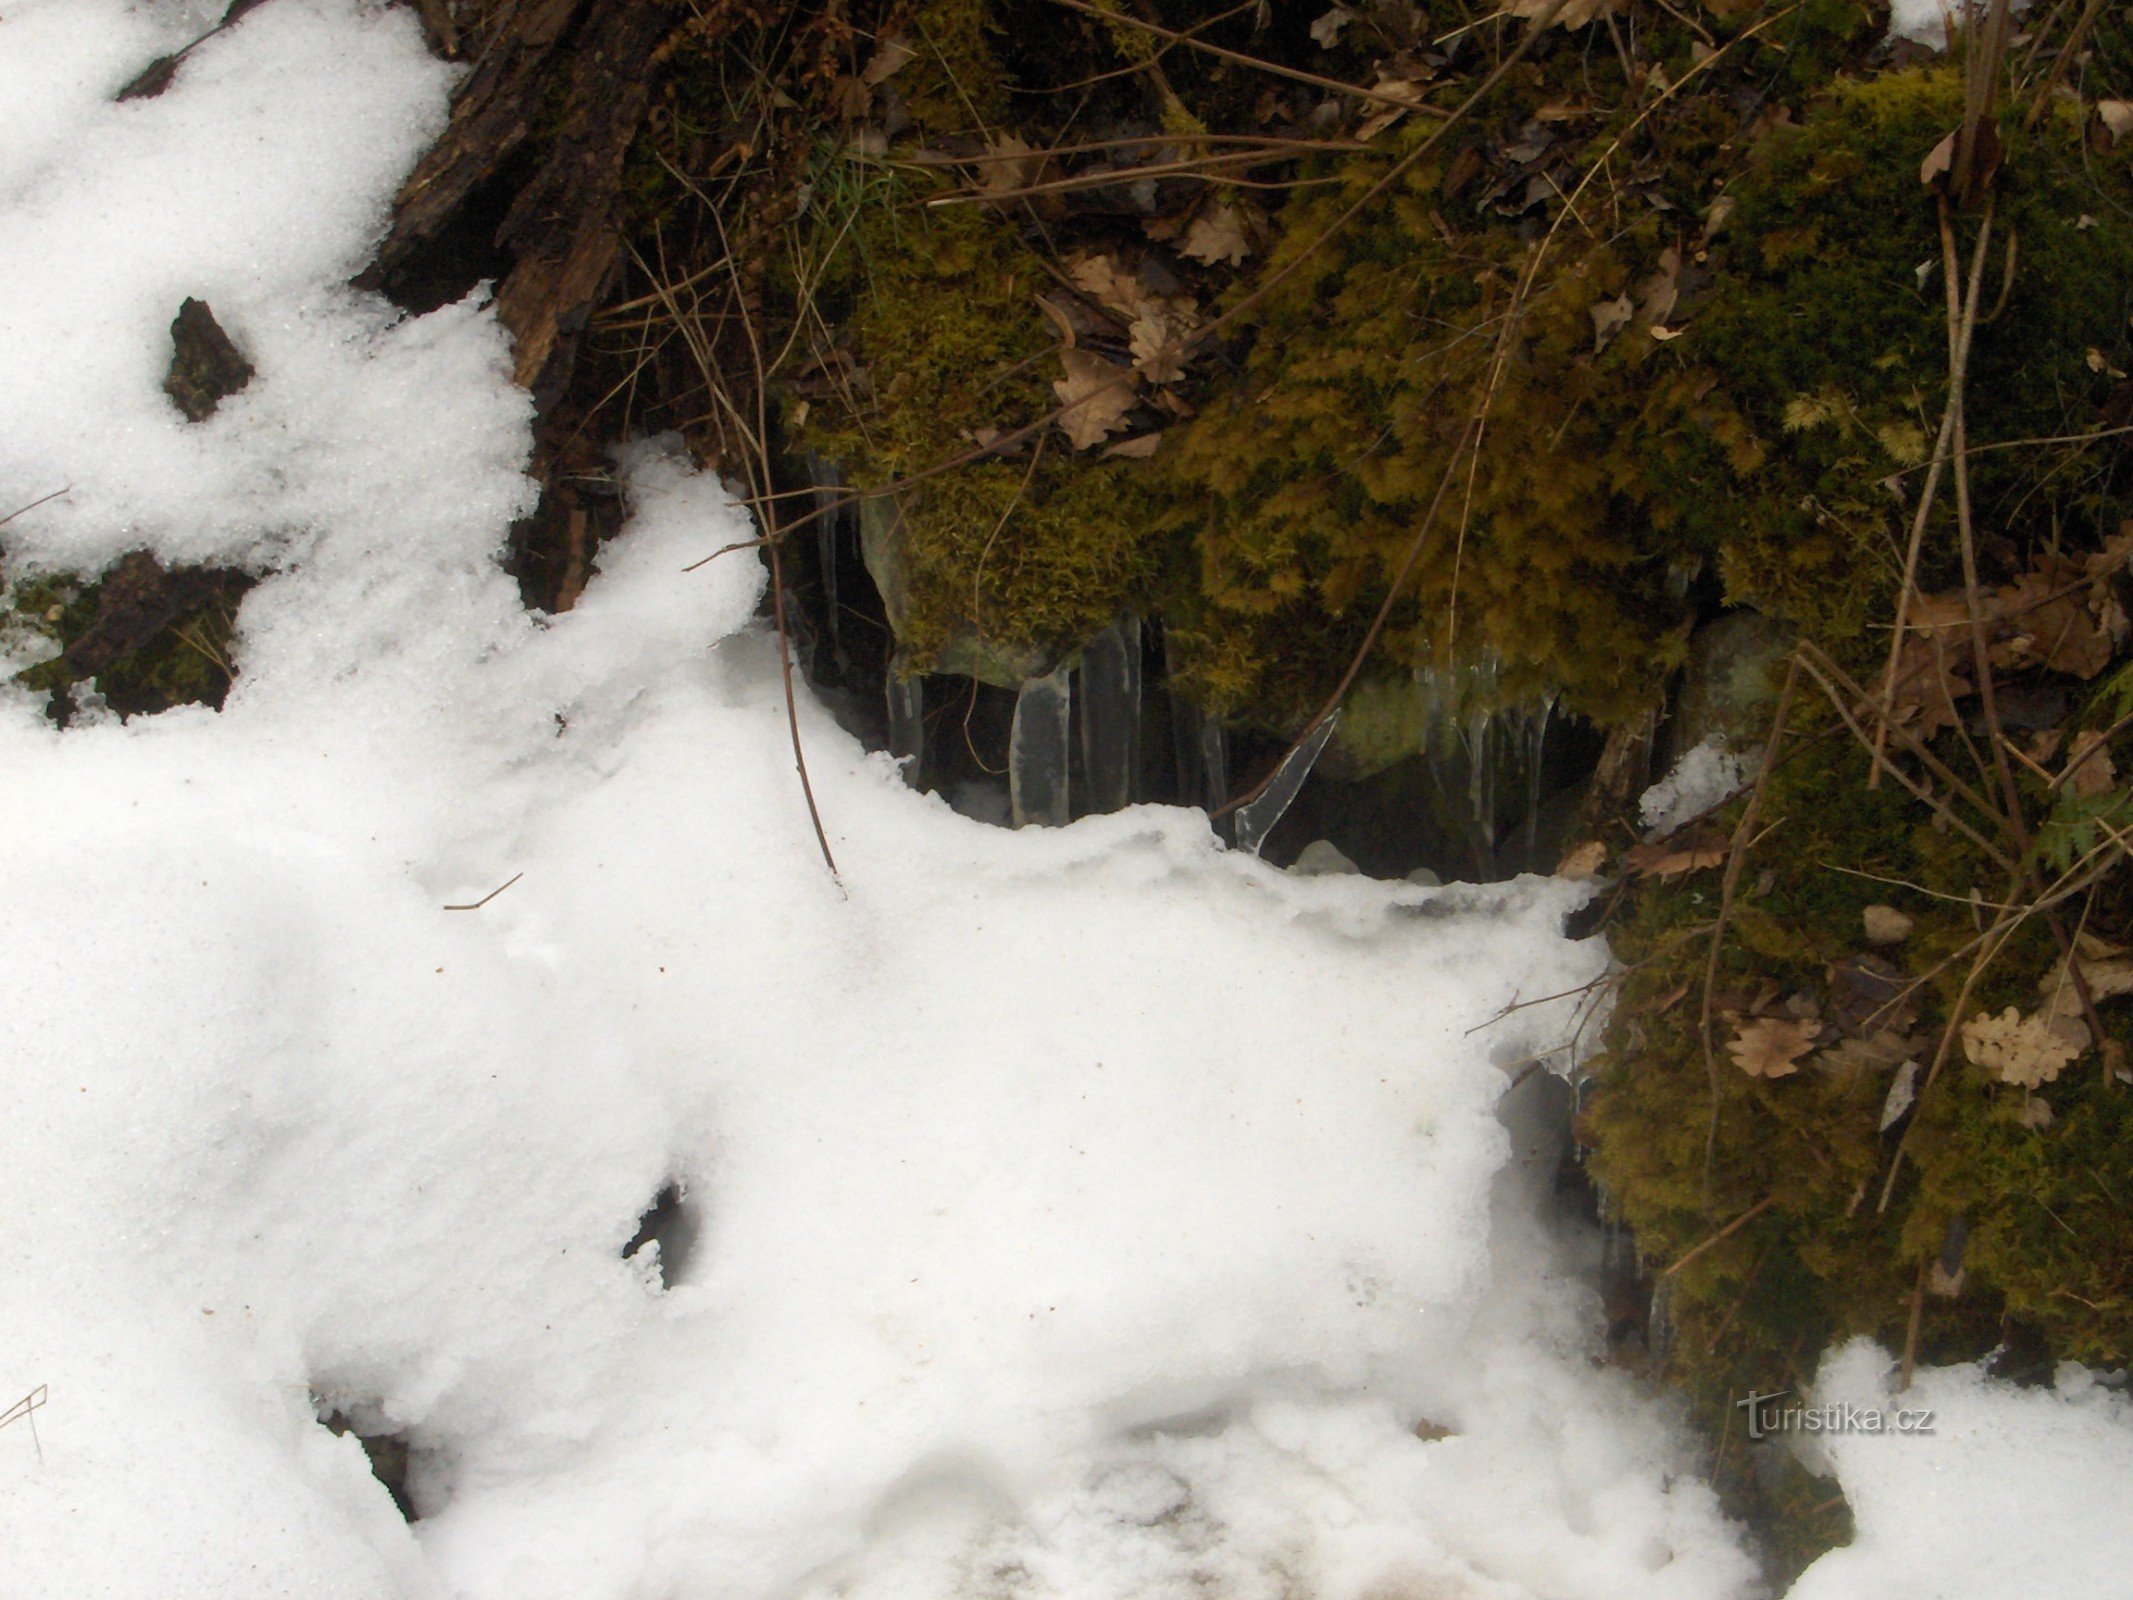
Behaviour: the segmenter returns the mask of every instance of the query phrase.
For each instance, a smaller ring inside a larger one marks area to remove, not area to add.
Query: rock
[[[1793,628],[1753,610],[1737,610],[1724,614],[1698,630],[1690,642],[1689,655],[1667,732],[1667,757],[1670,762],[1717,733],[1735,750],[1755,750],[1765,741],[1782,675],[1778,669],[1798,638]]]
[[[1908,937],[1914,925],[1912,918],[1890,906],[1876,904],[1865,907],[1862,914],[1865,936],[1869,943],[1882,946],[1900,944]]]
[[[222,401],[244,389],[256,371],[217,321],[207,303],[188,296],[171,325],[173,354],[163,388],[190,422],[201,422],[212,416]]]
[[[1436,872],[1427,867],[1418,867],[1406,874],[1405,881],[1414,885],[1428,887],[1442,887],[1442,879]]]
[[[1290,868],[1291,873],[1300,876],[1359,875],[1359,869],[1353,861],[1327,840],[1319,839],[1307,845]]]

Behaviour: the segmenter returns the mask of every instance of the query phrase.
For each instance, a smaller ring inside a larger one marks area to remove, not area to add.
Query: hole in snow
[[[408,1489],[412,1449],[406,1433],[384,1427],[374,1407],[357,1406],[350,1408],[361,1414],[361,1419],[315,1393],[312,1398],[323,1425],[336,1436],[353,1435],[359,1442],[369,1462],[372,1474],[384,1487],[403,1518],[411,1523],[418,1519]]]
[[[672,1179],[658,1193],[641,1217],[636,1232],[622,1249],[623,1259],[630,1259],[648,1245],[657,1247],[652,1259],[664,1287],[681,1282],[693,1259],[701,1230],[701,1221],[697,1207],[688,1201],[686,1184],[680,1179]]]

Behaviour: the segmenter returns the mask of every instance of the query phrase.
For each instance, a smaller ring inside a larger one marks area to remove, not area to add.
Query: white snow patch
[[[2020,1389],[1990,1379],[1975,1365],[1921,1371],[1908,1391],[1892,1393],[1892,1358],[1869,1341],[1858,1340],[1825,1357],[1812,1398],[1819,1404],[1888,1412],[1901,1408],[1931,1411],[1932,1432],[1844,1432],[1819,1436],[1854,1511],[1858,1531],[1851,1546],[1825,1554],[1794,1584],[1790,1600],[1972,1600],[2020,1594],[2121,1595],[2128,1593],[2125,1493],[2133,1478],[2133,1405],[2078,1366],[2062,1366],[2055,1388]]]
[[[1639,802],[1640,821],[1651,839],[1664,837],[1725,801],[1740,790],[1752,773],[1752,759],[1730,751],[1722,735],[1712,734],[1683,754],[1664,777],[1645,791]]]
[[[986,829],[911,791],[807,702],[800,720],[846,886],[823,873],[793,779],[774,649],[752,621],[764,575],[748,555],[682,569],[749,530],[722,490],[656,441],[625,453],[630,522],[570,614],[530,619],[495,558],[527,488],[527,417],[494,316],[476,300],[413,319],[345,286],[378,237],[394,185],[443,121],[451,74],[425,55],[410,11],[356,0],[275,0],[194,52],[165,96],[117,106],[112,90],[209,20],[201,6],[15,0],[0,17],[0,513],[65,488],[0,531],[11,569],[93,573],[130,548],[251,568],[228,705],[54,728],[25,691],[0,690],[0,1005],[11,1043],[0,1114],[0,1401],[45,1386],[35,1423],[0,1430],[0,1597],[130,1597],[1121,1596],[1721,1597],[1751,1592],[1751,1569],[1662,1407],[1589,1361],[1599,1309],[1536,1219],[1554,1159],[1523,1112],[1500,1118],[1507,1066],[1561,1046],[1572,1004],[1505,1006],[1587,983],[1606,953],[1560,936],[1579,889],[1542,879],[1481,891],[1290,877],[1220,848],[1200,814],[1145,808],[1051,832]],[[208,423],[186,424],[159,391],[171,317],[187,294],[207,299],[259,371]],[[650,1198],[683,1179],[702,1239],[689,1263],[620,1256]],[[320,1406],[412,1444],[412,1526]]]

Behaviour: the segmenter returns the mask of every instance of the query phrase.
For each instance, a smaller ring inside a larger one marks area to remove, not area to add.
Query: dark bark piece
[[[204,421],[216,411],[221,401],[244,389],[256,371],[216,320],[206,302],[188,296],[171,326],[173,353],[164,388],[180,411],[192,422]]]
[[[233,603],[255,580],[233,569],[205,568],[167,569],[150,553],[139,550],[122,558],[98,586],[96,619],[58,658],[69,680],[95,677],[119,661],[155,643],[174,622],[216,603]]]
[[[455,94],[450,121],[444,135],[424,156],[395,199],[393,224],[362,284],[389,291],[389,279],[422,247],[441,235],[477,188],[497,173],[527,138],[549,83],[541,68],[585,7],[586,0],[529,0],[486,42],[467,78]]]

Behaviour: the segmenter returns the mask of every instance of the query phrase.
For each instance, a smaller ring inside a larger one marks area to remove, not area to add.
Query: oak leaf
[[[2006,1083],[2032,1088],[2051,1081],[2087,1047],[2086,1028],[2080,1024],[2081,1040],[2073,1038],[2068,1019],[2039,1014],[2026,1016],[2009,1006],[1998,1018],[1984,1011],[1962,1025],[1961,1036],[1966,1058]]]
[[[1798,1061],[1812,1050],[1819,1028],[1814,1021],[1787,1017],[1767,1017],[1744,1024],[1726,1048],[1738,1067],[1752,1077],[1772,1079],[1790,1075],[1796,1071]]]
[[[1051,385],[1063,408],[1057,422],[1076,449],[1088,449],[1125,427],[1125,417],[1136,401],[1133,372],[1086,350],[1075,348],[1060,352],[1066,376]]]
[[[1184,255],[1211,266],[1222,263],[1241,264],[1252,253],[1245,231],[1245,217],[1238,208],[1225,200],[1218,200],[1198,211],[1186,228],[1179,248]]]

